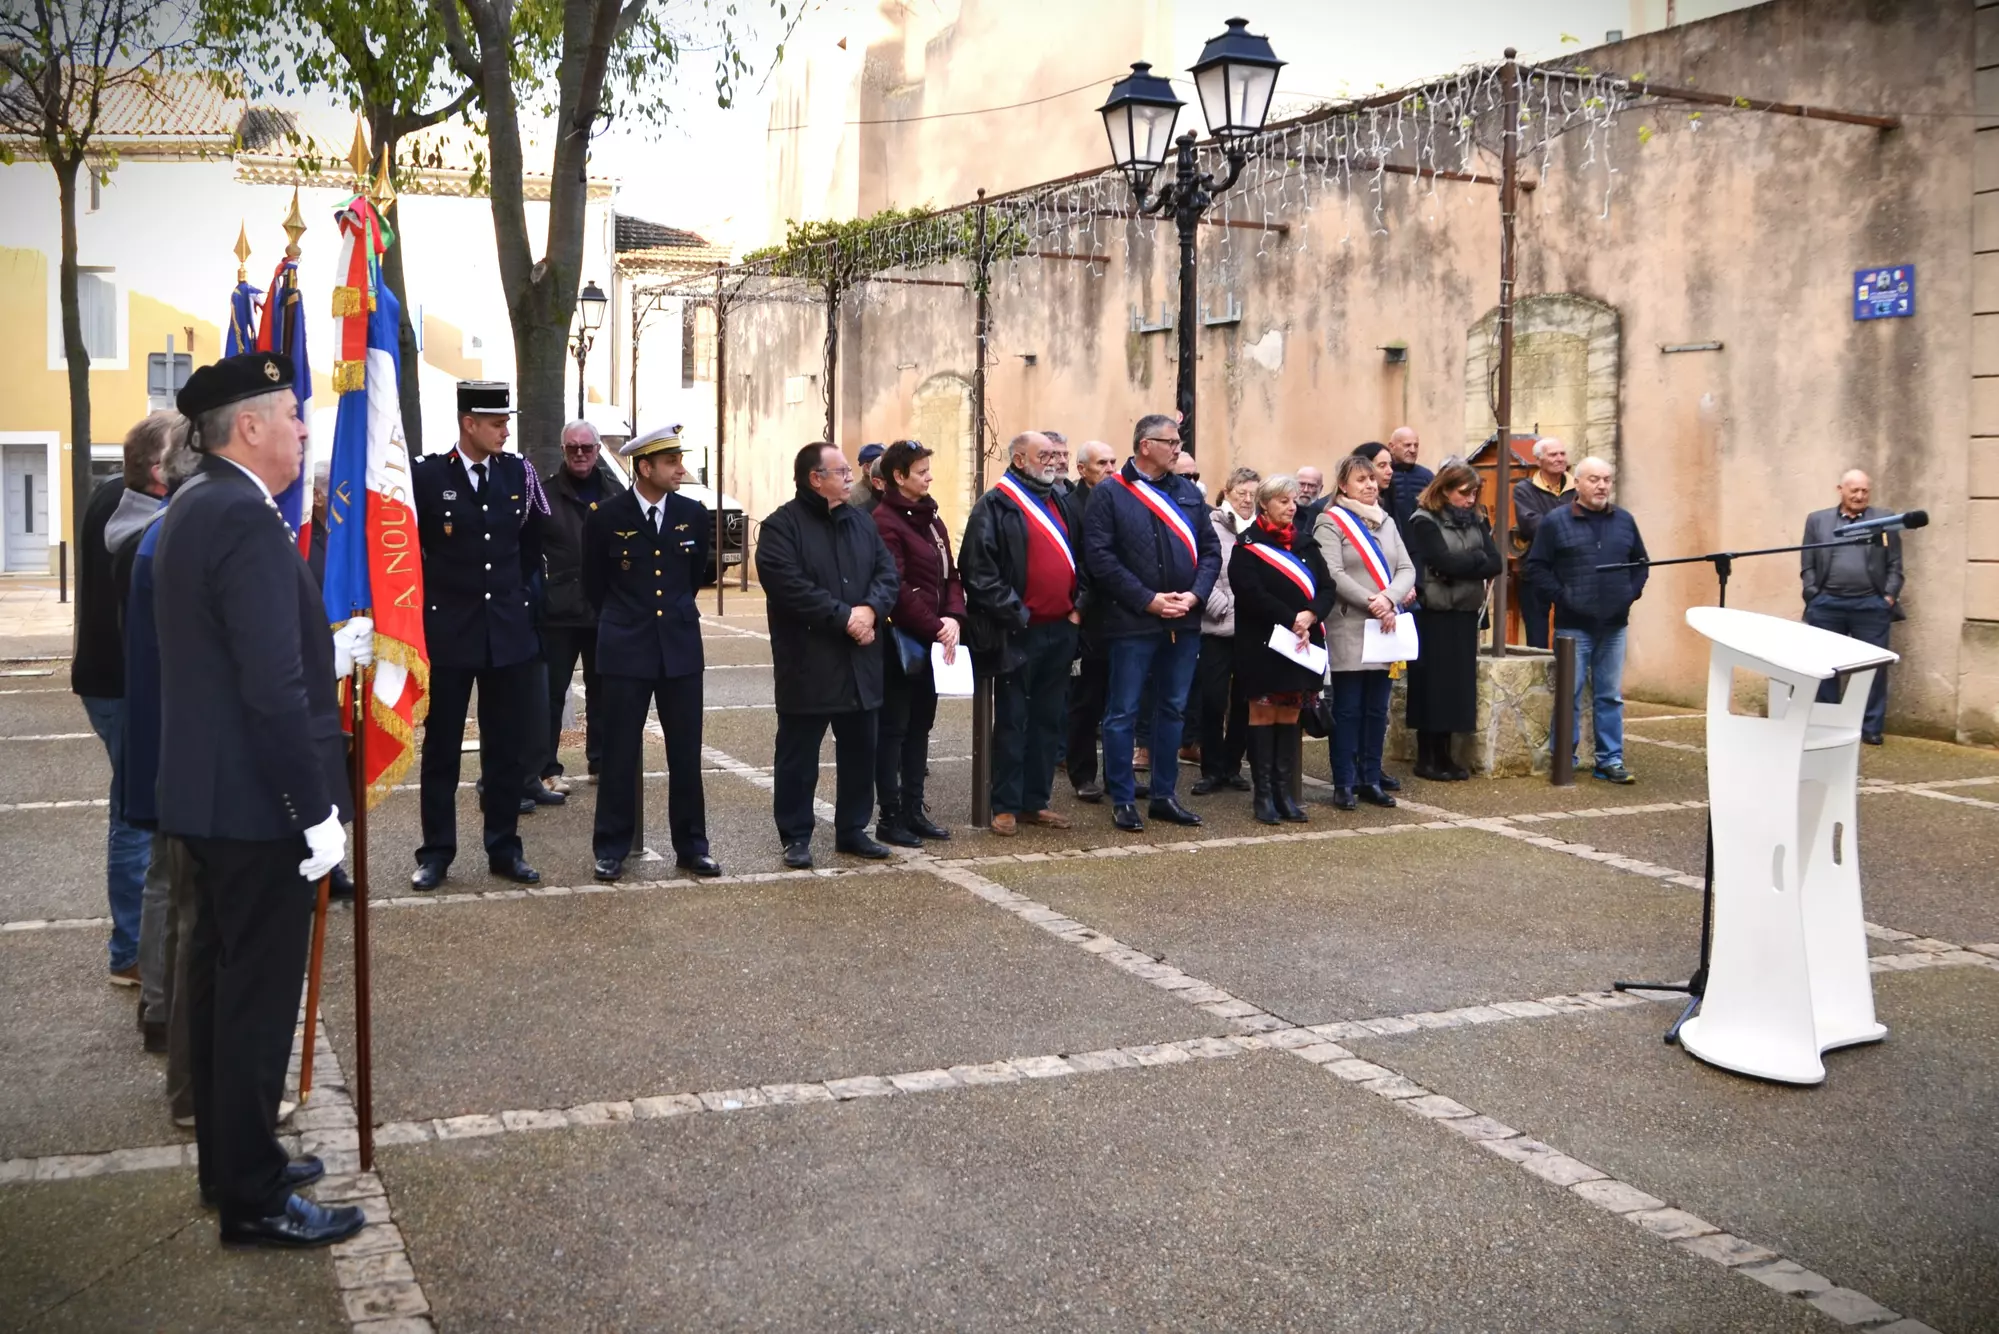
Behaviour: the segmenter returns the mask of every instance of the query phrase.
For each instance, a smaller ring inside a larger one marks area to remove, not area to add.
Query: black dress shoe
[[[1356,809],[1356,801],[1355,792],[1353,788],[1335,786],[1331,800],[1331,804],[1337,809],[1344,811],[1352,811]]]
[[[1862,743],[1872,746],[1881,746],[1885,744],[1885,739],[1882,732],[1862,732]]]
[[[897,822],[881,821],[876,828],[875,837],[881,843],[906,848],[922,848],[923,840]]]
[[[596,880],[607,882],[614,882],[621,878],[624,858],[610,857],[603,857],[595,860],[593,864],[593,875]]]
[[[447,864],[439,862],[423,862],[411,876],[411,887],[418,892],[428,892],[436,889],[445,880],[447,872]]]
[[[350,876],[343,866],[336,864],[329,873],[329,899],[334,900],[353,900],[355,893],[355,886]]]
[[[676,865],[681,869],[686,870],[697,876],[707,878],[722,876],[722,869],[717,861],[707,854],[696,855],[677,858]]]
[[[361,1208],[350,1206],[326,1207],[294,1194],[287,1201],[283,1211],[270,1217],[254,1219],[223,1219],[219,1230],[223,1244],[299,1248],[325,1246],[346,1240],[361,1231],[367,1222]]]
[[[1224,781],[1225,785],[1234,791],[1253,791],[1253,784],[1250,778],[1239,772],[1228,777]]]
[[[1204,774],[1192,784],[1189,790],[1191,796],[1203,796],[1210,795],[1221,787],[1224,783],[1220,779]]]
[[[525,804],[532,805],[556,806],[566,804],[567,794],[552,790],[536,779],[529,784],[524,793]]]
[[[535,799],[524,794],[520,800],[518,811],[519,815],[526,815],[533,814],[538,808],[538,804]]]
[[[1384,772],[1380,778],[1378,786],[1385,792],[1395,792],[1402,790],[1402,785],[1398,779]]]
[[[1119,804],[1114,807],[1114,824],[1116,828],[1130,832],[1144,831],[1145,825],[1135,804]]]
[[[1423,762],[1418,762],[1411,768],[1414,776],[1427,782],[1447,782],[1456,781],[1453,777],[1450,770],[1437,768]]]
[[[169,1049],[166,1023],[162,1021],[141,1021],[143,1051],[150,1053],[166,1053]]]
[[[785,844],[783,855],[783,861],[788,868],[801,870],[813,868],[813,862],[810,839],[803,839]]]
[[[938,824],[928,816],[927,812],[919,808],[917,812],[905,818],[903,822],[906,828],[920,839],[928,841],[948,841],[951,836],[949,830]]]
[[[890,850],[864,834],[860,834],[848,839],[836,840],[836,850],[841,853],[871,860],[883,860],[892,856]]]
[[[1105,790],[1101,782],[1096,780],[1092,780],[1074,788],[1077,799],[1086,803],[1095,804],[1100,803],[1104,798]]]
[[[1196,826],[1202,824],[1202,817],[1185,809],[1173,796],[1151,800],[1147,812],[1150,818],[1184,826]]]
[[[322,1159],[311,1155],[304,1155],[287,1163],[283,1173],[283,1183],[287,1189],[295,1191],[320,1180],[326,1175]],[[201,1193],[201,1200],[204,1208],[215,1208],[217,1202],[211,1193],[204,1189]]]
[[[541,875],[525,861],[524,857],[515,854],[511,859],[489,861],[489,870],[492,874],[522,884],[530,885],[540,883]]]
[[[1356,797],[1361,801],[1374,806],[1386,808],[1396,807],[1398,803],[1394,797],[1385,792],[1378,785],[1359,785],[1354,791]]]

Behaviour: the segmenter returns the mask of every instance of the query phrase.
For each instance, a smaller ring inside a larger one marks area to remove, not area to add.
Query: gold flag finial
[[[252,252],[247,237],[247,223],[239,223],[239,237],[233,250],[239,260],[238,283],[247,281],[247,260]]]
[[[362,117],[357,113],[354,137],[348,160],[353,170],[357,188],[364,188],[367,180],[368,166],[372,156],[368,149]]]
[[[385,150],[382,154],[377,175],[369,196],[378,211],[385,215],[397,197],[392,185],[388,152]]]
[[[285,253],[288,258],[295,260],[300,256],[299,238],[308,230],[301,213],[298,192],[295,186],[290,212],[282,225],[289,239]]]

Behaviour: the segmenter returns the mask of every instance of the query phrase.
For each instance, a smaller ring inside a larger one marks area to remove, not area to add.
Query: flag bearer
[[[597,691],[588,702],[604,737],[593,837],[594,873],[599,880],[616,881],[632,851],[640,796],[642,737],[648,710],[656,707],[665,742],[669,773],[668,810],[670,835],[678,866],[698,876],[720,876],[721,868],[709,854],[701,773],[703,657],[695,592],[708,565],[715,516],[699,502],[676,494],[686,476],[678,427],[666,427],[631,440],[619,451],[631,468],[632,487],[601,503],[589,517],[584,536],[583,575],[586,597],[597,610]]]

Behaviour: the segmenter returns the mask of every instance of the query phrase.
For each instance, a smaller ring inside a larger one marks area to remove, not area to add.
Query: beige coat
[[[1376,591],[1357,554],[1328,515],[1321,512],[1312,532],[1334,584],[1336,598],[1325,629],[1330,671],[1385,670],[1386,664],[1362,664],[1363,624],[1371,618],[1365,608],[1368,600]],[[1394,523],[1385,510],[1379,526],[1348,509],[1352,517],[1371,530],[1382,549],[1391,574],[1389,596],[1399,607],[1415,585],[1415,570]]]

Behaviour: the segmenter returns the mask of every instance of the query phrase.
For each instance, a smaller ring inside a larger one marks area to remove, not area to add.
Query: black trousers
[[[846,841],[864,835],[874,806],[878,710],[868,709],[836,714],[778,713],[773,776],[773,813],[781,840],[787,844],[812,837],[815,821],[813,801],[819,774],[821,745],[829,725],[834,735],[836,768],[835,837]]]
[[[641,794],[644,727],[648,710],[656,708],[664,735],[669,775],[668,822],[674,853],[682,859],[709,854],[705,823],[705,799],[701,771],[703,696],[701,676],[697,673],[653,680],[615,675],[601,676],[589,699],[593,715],[601,712],[606,746],[598,787],[593,834],[594,856],[621,859],[631,855]]]
[[[1523,636],[1527,646],[1546,649],[1551,647],[1550,626],[1551,602],[1526,584],[1524,579],[1519,582],[1519,610],[1523,623]]]
[[[1240,774],[1247,745],[1247,698],[1234,686],[1234,641],[1232,637],[1203,635],[1197,663],[1195,695],[1200,702],[1199,727],[1203,775],[1226,779]]]
[[[501,668],[469,669],[434,667],[420,770],[420,801],[423,841],[415,855],[419,864],[438,862],[448,865],[457,852],[456,793],[460,775],[460,751],[471,693],[476,682],[481,740],[483,839],[489,862],[519,856],[523,848],[518,833],[519,805],[524,787],[522,727],[531,710],[538,712],[543,702],[535,689],[537,659]]]
[[[531,679],[528,685],[528,697],[531,702],[519,718],[517,732],[521,748],[517,770],[520,776],[522,791],[530,794],[540,787],[541,768],[546,757],[554,752],[557,735],[540,709],[532,706],[548,694],[548,669],[544,659],[536,657],[528,663]]]
[[[222,1214],[230,1220],[266,1217],[281,1212],[290,1192],[282,1182],[288,1158],[274,1131],[300,1005],[315,897],[313,888],[298,872],[308,848],[303,835],[270,842],[186,838],[197,904],[193,933],[186,944],[190,1058],[201,1186],[218,1200]]]
[[[596,663],[597,627],[552,627],[543,628],[544,659],[548,673],[548,739],[545,754],[530,776],[550,777],[565,772],[558,755],[563,707],[579,658],[582,666],[585,691],[585,753],[589,773],[599,773],[602,759],[602,731],[596,706],[599,681]]]
[[[929,740],[938,708],[934,674],[927,663],[916,676],[905,675],[898,661],[890,660],[884,664],[884,701],[880,711],[875,769],[876,797],[884,821],[920,812],[923,808]]]
[[[1091,656],[1086,653],[1079,660],[1079,670],[1069,681],[1068,728],[1065,765],[1069,781],[1079,788],[1094,780],[1098,773],[1098,738],[1107,698],[1109,678],[1109,661],[1107,656]]]

